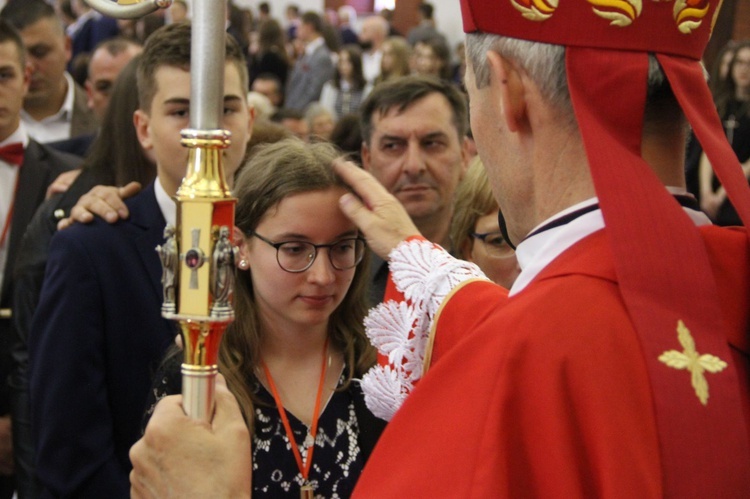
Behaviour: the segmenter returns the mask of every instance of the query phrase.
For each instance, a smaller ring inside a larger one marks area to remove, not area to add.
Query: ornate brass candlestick
[[[183,382],[183,406],[188,416],[210,422],[213,413],[215,377],[218,372],[218,350],[222,335],[233,318],[232,299],[234,268],[234,250],[232,242],[235,199],[231,197],[224,175],[223,151],[229,144],[230,132],[218,128],[223,106],[224,82],[226,0],[193,0],[192,7],[190,128],[182,131],[182,144],[190,149],[186,175],[177,193],[177,226],[165,228],[165,243],[157,248],[163,269],[164,302],[161,313],[164,317],[179,321],[184,345],[185,361],[182,366]],[[171,5],[171,0],[119,0],[118,5],[109,0],[85,0],[95,9],[112,17],[135,18]]]

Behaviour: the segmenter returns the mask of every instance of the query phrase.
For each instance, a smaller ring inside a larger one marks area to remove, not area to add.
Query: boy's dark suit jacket
[[[162,291],[160,282],[161,266],[155,247],[163,242],[164,218],[157,204],[153,184],[127,202],[131,217],[112,225],[98,219],[90,225],[77,225],[56,234],[51,243],[44,285],[29,337],[32,427],[36,436],[37,474],[46,496],[129,498],[129,449],[141,435],[139,430],[153,371],[177,333],[175,324],[161,317]]]

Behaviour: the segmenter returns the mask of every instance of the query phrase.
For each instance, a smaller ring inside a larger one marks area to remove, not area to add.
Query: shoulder
[[[86,92],[84,88],[74,81],[73,85],[74,97],[76,103],[81,102],[86,102],[87,98]]]
[[[314,58],[322,60],[327,59],[333,64],[331,57],[331,52],[325,44],[323,44],[314,50],[312,54]]]
[[[27,153],[32,161],[39,162],[43,162],[49,164],[52,169],[60,171],[64,171],[76,168],[82,163],[83,159],[79,156],[65,152],[59,151],[48,145],[39,143],[32,139],[30,139],[27,149]]]
[[[133,245],[133,235],[141,232],[144,220],[152,220],[162,216],[155,198],[152,184],[125,202],[131,212],[129,217],[111,224],[98,217],[88,224],[77,223],[66,229],[60,231],[53,237],[52,246],[62,251],[67,251],[66,246],[78,246],[83,250],[96,255],[102,253],[102,248],[110,247],[115,249],[118,253]]]
[[[88,133],[65,139],[48,143],[47,145],[51,148],[59,151],[82,157],[86,155],[96,137],[96,133]]]
[[[152,182],[143,187],[143,189],[135,195],[130,198],[125,200],[125,204],[130,210],[140,214],[141,212],[150,213],[161,213],[156,197],[154,183]]]

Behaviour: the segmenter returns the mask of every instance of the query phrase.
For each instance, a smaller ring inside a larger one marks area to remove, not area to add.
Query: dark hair
[[[260,13],[269,14],[270,12],[270,6],[268,2],[261,2],[258,7]]]
[[[341,42],[341,36],[338,30],[333,26],[326,20],[321,18],[321,29],[320,33],[324,40],[326,46],[332,53],[336,53],[340,50]]]
[[[294,194],[324,190],[344,185],[341,179],[333,173],[332,163],[339,153],[333,145],[323,142],[308,144],[294,138],[258,147],[252,158],[236,178],[234,194],[237,198],[235,225],[245,234],[251,234],[266,214],[287,197]],[[258,402],[248,381],[260,359],[259,347],[262,331],[249,270],[236,273],[235,302],[236,319],[227,329],[220,347],[220,367],[230,389],[237,398],[250,428],[253,421],[252,405]],[[366,292],[369,279],[366,257],[357,267],[351,284],[342,302],[330,316],[328,333],[332,344],[344,353],[346,368],[347,387],[353,377],[361,375],[375,362],[375,352],[365,336],[363,322],[366,311]]]
[[[107,39],[97,44],[91,54],[101,49],[106,50],[109,55],[115,57],[125,52],[130,48],[142,47],[142,45],[139,41],[118,36],[118,37]]]
[[[285,34],[279,22],[273,19],[268,19],[260,24],[258,31],[258,37],[259,53],[273,52],[283,59],[288,66],[290,63],[288,55],[286,51],[286,43]]]
[[[246,152],[243,161],[235,174],[235,179],[242,169],[250,160],[259,147],[266,144],[275,143],[281,140],[294,137],[294,136],[287,128],[280,124],[264,119],[256,119],[253,125],[251,137],[247,144]]]
[[[432,36],[418,42],[416,43],[424,45],[430,48],[434,56],[441,61],[442,64],[440,70],[439,77],[443,79],[451,79],[451,58],[450,49],[446,41],[443,37],[436,36]]]
[[[723,60],[726,54],[730,54],[730,58],[732,57],[736,49],[736,42],[730,40],[730,41],[723,46],[716,55],[709,74],[708,84],[715,99],[719,89],[723,81],[723,79],[720,74]]]
[[[249,35],[253,21],[253,16],[252,11],[239,7],[231,0],[229,0],[228,5],[229,24],[232,26],[232,36],[234,36],[241,47],[248,47],[250,42]]]
[[[735,98],[737,90],[737,85],[732,74],[734,67],[737,62],[737,56],[741,50],[750,49],[750,40],[744,40],[734,45],[734,54],[729,65],[727,76],[723,81],[718,83],[715,98],[716,107],[720,116],[725,116],[729,103]],[[743,106],[748,114],[750,114],[750,106]]]
[[[416,102],[434,93],[438,93],[446,98],[451,108],[453,116],[453,124],[457,132],[459,141],[464,139],[468,125],[468,108],[465,95],[449,82],[432,77],[420,76],[407,76],[382,83],[376,86],[359,109],[361,116],[361,125],[363,140],[369,145],[373,128],[373,113],[384,115],[394,108],[400,113],[404,111]]]
[[[323,33],[323,20],[321,16],[317,13],[313,11],[308,11],[301,15],[301,23],[311,26],[316,33],[321,34]]]
[[[352,90],[363,90],[367,83],[363,73],[362,58],[362,53],[361,49],[358,45],[348,44],[341,48],[340,52],[344,52],[348,55],[350,63],[352,66]],[[340,73],[337,68],[334,77],[335,88],[341,89],[341,82],[342,78]]]
[[[58,3],[59,8],[61,13],[69,18],[74,20],[78,17],[76,13],[72,10],[71,0],[60,0]]]
[[[263,72],[256,76],[255,79],[256,80],[273,81],[277,86],[279,91],[283,90],[281,79],[275,73],[269,72]]]
[[[21,37],[16,28],[15,28],[3,18],[0,16],[0,43],[12,42],[16,48],[19,62],[22,72],[25,65],[25,48]]]
[[[133,122],[133,114],[138,108],[138,95],[136,83],[136,74],[141,55],[133,58],[120,72],[113,87],[110,102],[103,117],[99,133],[93,143],[90,151],[83,163],[83,167],[95,170],[98,182],[108,185],[124,185],[131,181],[137,181],[143,184],[151,182],[156,174],[155,164],[149,160],[139,142]]]
[[[88,77],[88,72],[92,56],[92,54],[88,52],[79,52],[70,62],[70,66],[69,73],[75,82],[83,88]]]
[[[330,142],[338,147],[346,156],[350,160],[361,166],[361,150],[362,138],[359,115],[355,113],[349,113],[339,118],[331,133]]]
[[[59,19],[52,6],[43,0],[10,0],[0,12],[0,16],[19,31],[21,31],[43,19],[53,19],[59,28],[61,34],[64,32],[62,23]]]
[[[191,23],[175,23],[158,28],[148,39],[144,47],[142,59],[137,72],[137,80],[140,108],[148,112],[157,89],[155,75],[158,69],[164,66],[169,66],[189,70],[190,66],[191,38]],[[244,54],[235,39],[230,36],[225,36],[225,61],[233,63],[237,69],[240,76],[241,88],[248,88],[248,77],[246,61]]]
[[[426,2],[422,2],[418,7],[418,9],[424,19],[429,20],[433,20],[434,8],[431,4]]]
[[[270,117],[270,120],[275,123],[280,123],[286,119],[303,120],[305,119],[303,111],[293,108],[281,108]]]

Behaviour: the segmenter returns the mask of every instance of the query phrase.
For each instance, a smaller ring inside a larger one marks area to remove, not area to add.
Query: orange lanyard
[[[261,359],[264,372],[276,404],[299,469],[305,482],[307,483],[312,461],[321,403],[327,367],[326,356],[328,344],[328,339],[326,339],[323,351],[323,359],[319,384],[317,392],[315,406],[310,433],[312,442],[307,449],[307,458],[304,464],[287,416],[280,397],[272,378],[270,371],[264,361]]]

